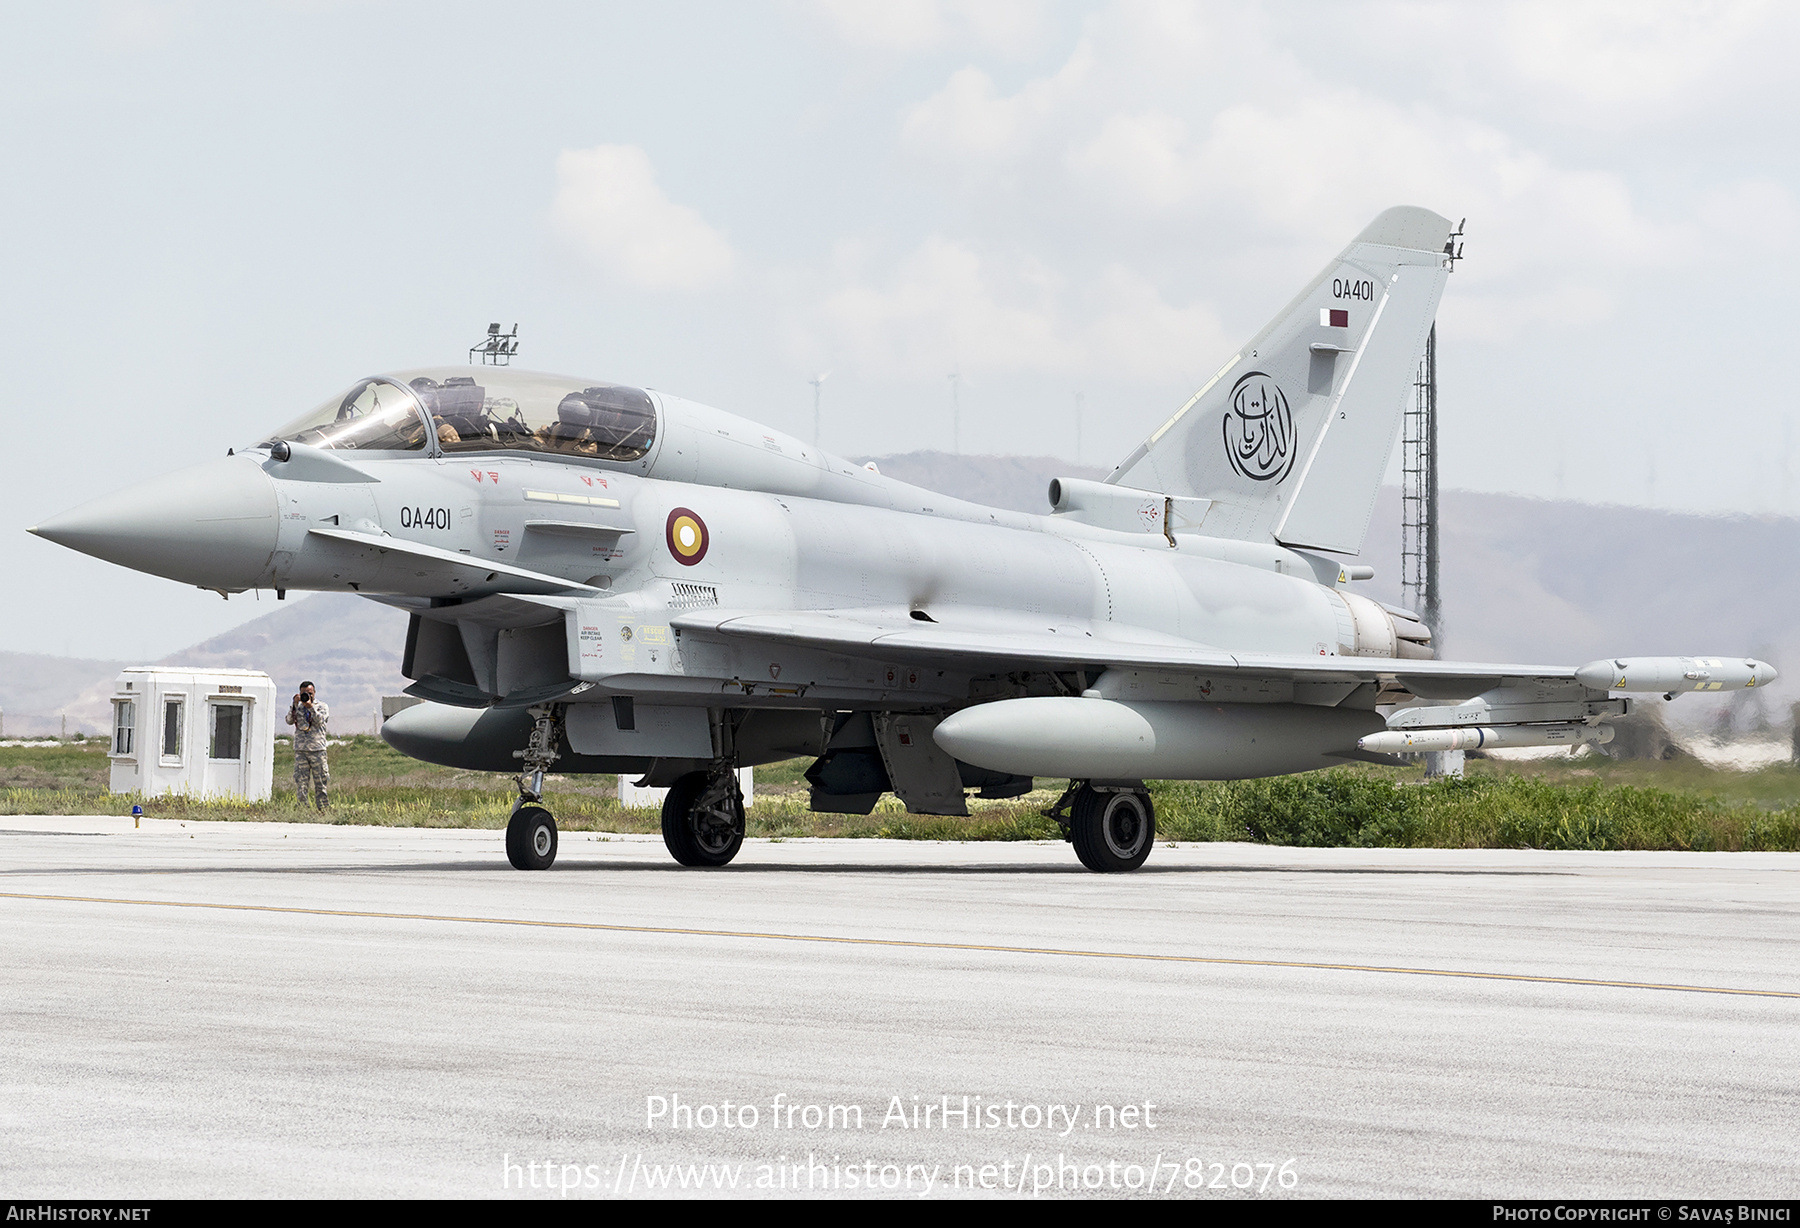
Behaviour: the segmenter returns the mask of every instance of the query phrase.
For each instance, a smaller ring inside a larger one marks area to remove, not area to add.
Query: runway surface
[[[531,875],[507,867],[499,833],[268,824],[0,816],[0,1183],[12,1197],[641,1195],[1143,1196],[1791,1197],[1800,1184],[1800,855],[1301,850],[1247,845],[1164,846],[1133,876],[1089,875],[1064,845],[752,840],[725,871],[680,870],[653,838],[564,834],[556,868]]]

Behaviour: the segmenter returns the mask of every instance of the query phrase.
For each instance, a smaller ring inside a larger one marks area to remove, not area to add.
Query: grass
[[[1477,773],[1461,778],[1411,784],[1365,772],[1343,769],[1245,783],[1165,783],[1157,793],[1159,835],[1185,840],[1245,840],[1290,846],[1683,850],[1689,851],[1800,850],[1800,804],[1771,810],[1752,802],[1631,784],[1555,781],[1522,774]]]
[[[330,747],[331,807],[324,815],[298,804],[292,791],[292,744],[276,741],[275,794],[265,802],[203,801],[175,794],[153,798],[109,793],[108,743],[92,738],[52,747],[0,747],[0,814],[129,814],[134,803],[156,818],[275,821],[503,829],[517,791],[508,776],[438,767],[406,758],[375,737],[362,735]],[[869,816],[815,814],[809,809],[805,759],[758,767],[754,803],[746,819],[749,835],[782,838],[822,836],[940,839],[1028,839],[1057,837],[1056,824],[1039,813],[1057,794],[1043,789],[1025,798],[999,802],[972,800],[970,819],[909,815],[891,795]],[[546,780],[545,799],[562,830],[661,833],[660,811],[625,808],[618,804],[616,776],[564,777],[553,775]]]
[[[1172,840],[1257,842],[1299,846],[1719,850],[1800,850],[1800,769],[1785,765],[1752,772],[1717,771],[1691,760],[1639,763],[1590,758],[1471,762],[1465,778],[1425,782],[1417,769],[1351,767],[1245,782],[1157,782],[1152,785],[1160,836]],[[403,757],[374,737],[358,736],[332,748],[332,808],[324,815],[298,806],[291,791],[292,748],[276,743],[276,797],[257,803],[111,794],[106,742],[94,738],[52,746],[0,748],[0,814],[128,814],[135,803],[156,817],[480,828],[503,828],[515,793],[508,777],[425,765]],[[803,759],[757,768],[756,799],[746,823],[752,836],[990,840],[1055,839],[1061,833],[1041,812],[1060,793],[1061,781],[1019,799],[970,802],[970,818],[909,815],[891,795],[869,816],[815,814],[809,810]],[[563,830],[659,833],[659,813],[620,807],[613,776],[549,778],[545,799]]]

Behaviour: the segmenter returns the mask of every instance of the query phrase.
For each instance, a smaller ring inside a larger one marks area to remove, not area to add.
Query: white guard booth
[[[148,797],[180,792],[197,797],[236,797],[254,801],[268,799],[272,789],[274,736],[283,711],[277,708],[275,684],[265,672],[244,670],[136,667],[122,671],[115,684],[110,786],[113,793],[141,792]]]

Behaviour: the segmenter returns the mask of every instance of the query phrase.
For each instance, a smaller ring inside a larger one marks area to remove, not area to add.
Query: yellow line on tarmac
[[[1800,992],[1432,968],[1129,952],[805,934],[479,916],[400,913],[192,901],[136,899],[0,892],[0,898],[351,918],[533,927],[538,928],[831,944],[842,945],[1142,961],[1168,963],[1376,973],[1464,979],[1793,999],[1800,999]]]

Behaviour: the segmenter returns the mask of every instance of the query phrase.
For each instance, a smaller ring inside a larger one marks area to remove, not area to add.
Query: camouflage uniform
[[[301,805],[307,805],[309,789],[315,794],[317,809],[326,810],[329,773],[326,755],[326,730],[328,719],[328,706],[316,698],[310,709],[297,703],[291,706],[285,722],[295,727],[294,738],[295,761],[294,772],[298,800]]]

